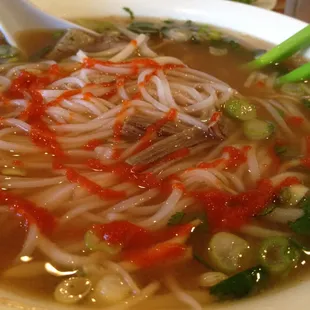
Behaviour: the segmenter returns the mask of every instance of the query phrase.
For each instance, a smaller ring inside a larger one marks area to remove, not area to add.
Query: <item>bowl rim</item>
[[[131,8],[138,17],[173,18],[205,23],[247,36],[261,39],[271,44],[278,44],[308,24],[303,22],[280,14],[252,6],[224,0],[158,0],[154,1],[136,0],[79,0],[79,5],[74,5],[75,0],[31,0],[35,5],[52,14],[69,19],[82,17],[125,16],[127,15],[122,9],[124,5]],[[262,296],[258,296],[233,303],[212,305],[212,309],[223,310],[248,310],[249,306],[253,310],[291,310],[293,307],[300,310],[307,309],[309,280],[305,279],[295,285],[275,290],[271,293],[266,293]],[[26,310],[59,309],[69,309],[69,307],[58,305],[47,305],[44,301],[34,300],[7,290],[3,290],[0,285],[0,306],[2,310],[22,309]],[[305,57],[310,58],[310,49],[304,52]],[[283,298],[285,293],[295,297],[289,299]]]

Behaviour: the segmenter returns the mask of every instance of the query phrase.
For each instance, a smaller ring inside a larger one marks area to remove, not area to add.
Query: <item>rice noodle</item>
[[[202,310],[202,308],[200,304],[193,298],[181,289],[174,277],[170,276],[167,276],[165,280],[165,282],[168,287],[173,293],[176,297],[178,299],[191,308],[189,309],[198,310]]]
[[[28,229],[13,268],[7,271],[7,276],[24,278],[42,276],[42,261],[19,266],[22,257],[36,257],[36,250],[44,254],[44,259],[61,266],[84,272],[86,277],[94,277],[94,283],[107,274],[116,274],[130,289],[130,297],[114,305],[102,307],[108,310],[128,309],[134,307],[144,309],[153,304],[163,308],[185,305],[194,310],[199,310],[211,299],[207,292],[183,290],[173,275],[149,282],[140,288],[139,274],[134,271],[145,267],[135,262],[95,249],[83,240],[85,232],[94,233],[94,225],[128,221],[140,227],[139,232],[169,231],[171,216],[201,211],[202,202],[196,199],[196,191],[234,195],[253,190],[261,179],[269,179],[272,198],[283,181],[308,182],[308,175],[295,169],[306,165],[303,159],[308,159],[310,122],[304,118],[300,127],[294,128],[281,116],[303,118],[298,99],[294,94],[285,95],[273,89],[277,74],[251,73],[243,85],[248,88],[261,81],[268,91],[261,97],[248,97],[252,103],[258,105],[257,114],[263,109],[267,120],[271,119],[276,126],[276,133],[265,141],[247,140],[241,130],[242,122],[230,122],[222,111],[223,104],[232,97],[246,99],[224,82],[208,74],[188,67],[178,58],[158,55],[148,47],[149,35],[135,33],[119,25],[118,31],[128,38],[109,45],[104,51],[88,52],[81,50],[75,55],[59,63],[48,61],[10,66],[0,77],[0,93],[9,90],[13,80],[24,70],[35,76],[45,76],[55,66],[66,74],[56,74],[51,83],[38,83],[35,101],[33,91],[25,88],[20,96],[0,100],[4,111],[1,117],[0,140],[0,184],[5,200],[0,207],[1,236],[7,238],[22,225],[17,221],[9,225],[11,213],[15,213]],[[290,237],[291,233],[286,230],[269,228],[272,222],[285,225],[303,216],[304,210],[296,208],[286,209],[278,207],[270,214],[256,219],[258,224],[253,224],[252,218],[245,219],[245,224],[238,233],[260,239],[276,236]],[[300,157],[285,161],[273,152],[280,139],[297,146]],[[156,245],[184,245],[184,262],[192,250],[189,244],[182,242],[189,236],[177,235]],[[48,225],[40,217],[41,211],[55,221],[55,234],[43,231]],[[147,244],[136,250],[148,255],[153,248]],[[35,103],[35,111],[44,110],[33,123],[31,112]],[[22,201],[16,200],[10,205],[7,193],[22,197]],[[155,295],[164,283],[170,294]],[[104,234],[101,241],[112,251],[113,247]],[[297,138],[301,132],[305,134],[300,142]],[[123,251],[127,246],[120,242]]]

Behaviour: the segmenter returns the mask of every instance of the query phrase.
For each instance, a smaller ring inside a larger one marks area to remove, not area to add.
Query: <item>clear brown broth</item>
[[[197,44],[192,42],[188,43],[181,43],[171,41],[156,50],[159,54],[176,57],[192,68],[208,73],[224,81],[243,94],[247,96],[258,96],[263,97],[267,94],[266,91],[256,87],[245,88],[244,83],[249,73],[241,69],[241,65],[247,62],[251,59],[250,53],[240,53],[230,50],[228,54],[220,57],[209,54],[209,47],[208,43]],[[20,279],[4,279],[0,277],[1,284],[12,289],[24,294],[29,294],[34,297],[46,298],[52,300],[53,292],[56,285],[59,281],[59,279],[47,274],[45,276],[33,279],[22,280]],[[22,245],[25,235],[24,229],[21,224],[12,217],[8,221],[16,226],[9,238],[0,238],[0,251],[1,255],[0,264],[0,272],[6,269],[16,257]],[[34,31],[20,34],[18,40],[24,46],[27,54],[32,55],[42,48],[56,43],[52,32],[40,31]],[[185,289],[198,289],[197,280],[198,275],[205,271],[204,267],[196,261],[192,261],[189,263],[184,263],[174,267],[173,272],[178,280],[180,280]],[[139,283],[145,284],[154,279],[160,279],[165,272],[165,267],[138,272],[135,277]],[[290,278],[300,279],[308,263],[290,273]],[[275,277],[270,284],[272,288],[275,284],[293,282],[287,277],[283,277],[279,278]],[[258,246],[257,239],[246,237],[253,249]],[[257,261],[257,257],[251,256],[246,265],[251,266]],[[283,229],[282,225],[273,224],[269,224],[268,227],[273,228],[279,228]],[[39,253],[34,254],[35,259],[45,259]],[[157,39],[152,41],[150,46],[155,46],[159,43]],[[258,111],[259,115],[269,118],[262,111]],[[206,244],[207,240],[196,240],[197,243],[202,243]],[[30,171],[30,176],[34,176]],[[46,173],[46,177],[51,176]],[[164,289],[160,293],[166,292]]]

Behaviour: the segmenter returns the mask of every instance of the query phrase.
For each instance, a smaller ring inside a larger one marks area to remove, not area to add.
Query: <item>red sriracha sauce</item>
[[[304,120],[302,117],[294,116],[290,116],[285,119],[285,122],[290,126],[296,127],[300,127],[303,124]]]
[[[98,171],[109,172],[116,174],[122,181],[128,181],[132,182],[141,187],[146,188],[155,188],[160,186],[161,182],[156,176],[151,173],[139,173],[135,172],[134,167],[126,163],[120,163],[113,165],[107,166],[103,164],[98,160],[94,159],[89,159],[87,162],[87,166],[94,170]]]
[[[99,185],[78,173],[77,171],[71,168],[66,168],[66,176],[67,178],[70,182],[79,184],[80,186],[84,188],[91,194],[97,195],[98,196],[102,199],[116,200],[120,200],[126,198],[126,193],[123,191],[118,191],[110,189],[107,189],[103,188]]]
[[[258,214],[268,206],[283,187],[289,186],[294,184],[298,184],[301,182],[296,178],[287,178],[277,186],[273,187],[270,180],[263,180],[259,182],[256,188],[236,195],[233,195],[229,193],[218,190],[192,193],[202,204],[207,216],[211,231],[214,232],[224,230],[238,230],[252,218]]]
[[[2,190],[0,190],[0,203],[8,206],[10,210],[18,216],[23,218],[27,227],[32,224],[37,225],[41,232],[45,234],[50,234],[54,229],[56,225],[56,220],[53,215],[49,213],[46,209],[37,206],[32,202],[27,200],[13,193]]]
[[[184,244],[172,243],[166,242],[168,243],[161,243],[144,250],[134,250],[125,252],[122,256],[123,259],[132,263],[137,266],[143,268],[147,268],[152,267],[157,265],[161,265],[172,262],[176,260],[181,259],[185,255],[187,248]]]
[[[93,140],[88,141],[83,147],[84,150],[88,150],[91,151],[95,150],[96,147],[102,144],[102,142],[101,141],[97,139],[93,139]]]
[[[98,238],[105,241],[111,245],[117,245],[122,247],[121,259],[132,262],[136,266],[145,268],[171,261],[182,257],[186,251],[187,247],[172,239],[176,237],[189,237],[193,227],[191,224],[186,224],[168,228],[153,232],[127,221],[117,221],[105,224],[97,224],[92,227],[92,230]]]
[[[229,158],[226,163],[226,168],[236,168],[238,167],[247,161],[247,154],[248,150],[252,147],[248,146],[244,146],[241,150],[237,148],[230,146],[228,146],[223,148],[223,153],[227,153],[229,154]]]

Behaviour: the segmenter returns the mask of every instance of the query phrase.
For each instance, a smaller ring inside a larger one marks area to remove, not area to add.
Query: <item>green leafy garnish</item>
[[[304,211],[304,215],[297,219],[296,221],[289,223],[289,227],[296,233],[300,235],[310,236],[310,198],[308,197],[306,197],[300,204],[300,209],[301,207]]]
[[[265,268],[260,265],[238,273],[219,283],[215,285],[210,288],[210,294],[217,297],[217,298],[222,299],[241,298],[246,296],[255,290],[260,284],[266,280],[268,274]]]
[[[172,215],[168,221],[168,225],[171,226],[185,224],[189,223],[195,220],[199,219],[201,222],[194,230],[191,235],[191,239],[192,238],[198,233],[204,233],[208,232],[208,225],[207,218],[205,212],[194,212],[186,213],[182,212],[178,212],[173,215]]]
[[[164,23],[167,24],[172,24],[175,22],[172,20],[164,20]]]
[[[134,13],[133,12],[130,8],[126,7],[122,7],[124,8],[122,9],[130,15],[130,19],[133,20],[135,19]]]
[[[168,221],[168,225],[171,226],[177,225],[186,224],[198,219],[201,221],[201,224],[196,227],[194,231],[204,231],[204,232],[208,231],[207,217],[206,216],[205,212],[201,212],[197,211],[198,212],[191,212],[187,213],[183,212],[178,212],[172,215]]]
[[[172,215],[168,221],[168,225],[171,226],[177,225],[181,224],[182,220],[184,217],[185,213],[183,212],[178,212],[173,215]]]
[[[132,22],[128,27],[128,29],[136,33],[140,34],[142,33],[155,34],[159,32],[159,29],[155,27],[156,26],[152,23],[148,22]]]

